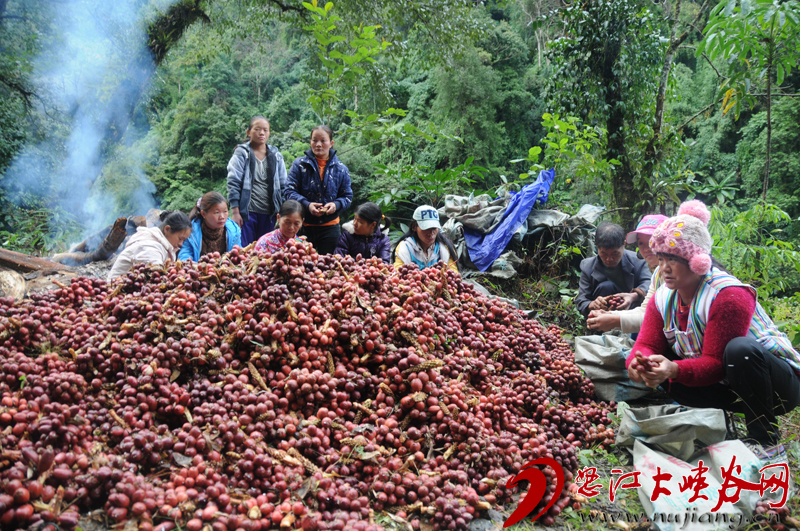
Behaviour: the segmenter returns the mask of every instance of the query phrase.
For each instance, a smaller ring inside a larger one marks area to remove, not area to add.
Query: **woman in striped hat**
[[[626,364],[631,379],[655,387],[660,386],[677,402],[686,406],[715,408],[744,413],[748,431],[746,443],[760,459],[775,462],[785,460],[785,450],[782,446],[776,416],[788,413],[800,403],[800,356],[786,336],[778,330],[756,299],[756,290],[733,277],[713,261],[710,254],[713,242],[707,228],[711,213],[701,201],[683,202],[676,216],[665,221],[655,230],[650,240],[651,249],[659,256],[663,284],[649,302],[639,336]],[[643,363],[637,360],[637,354],[650,361]]]

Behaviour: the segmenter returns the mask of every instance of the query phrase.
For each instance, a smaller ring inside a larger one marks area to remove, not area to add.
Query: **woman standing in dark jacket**
[[[331,254],[335,249],[341,233],[339,222],[339,212],[348,209],[352,201],[352,191],[349,170],[336,156],[336,152],[332,148],[334,143],[332,130],[327,125],[319,125],[312,130],[310,149],[304,156],[295,160],[289,172],[285,198],[295,200],[301,203],[308,213],[304,217],[304,225],[302,233],[320,254]]]
[[[357,207],[353,222],[345,224],[337,246],[334,253],[343,256],[348,255],[354,258],[360,254],[363,258],[370,258],[376,255],[386,263],[390,263],[390,253],[391,243],[388,235],[383,234],[381,228],[382,222],[384,231],[391,225],[391,219],[383,216],[380,207],[371,201]]]

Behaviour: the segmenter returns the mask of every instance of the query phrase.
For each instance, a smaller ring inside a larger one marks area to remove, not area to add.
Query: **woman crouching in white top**
[[[191,223],[187,215],[179,211],[163,211],[160,216],[160,224],[156,227],[139,227],[115,262],[107,277],[108,282],[128,272],[133,266],[139,263],[162,264],[169,260],[175,260],[177,251],[192,232]]]

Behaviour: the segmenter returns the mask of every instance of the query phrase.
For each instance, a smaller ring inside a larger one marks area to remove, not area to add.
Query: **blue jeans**
[[[275,215],[271,215],[249,212],[248,217],[243,224],[242,231],[241,246],[245,247],[251,243],[255,242],[263,235],[274,230],[275,224]]]

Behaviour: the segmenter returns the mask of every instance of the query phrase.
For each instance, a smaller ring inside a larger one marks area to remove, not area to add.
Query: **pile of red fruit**
[[[208,255],[197,263],[138,266],[114,284],[82,277],[57,290],[17,303],[0,299],[0,527],[74,530],[80,515],[100,508],[112,525],[163,530],[259,531],[269,529],[374,530],[384,512],[406,519],[414,530],[427,518],[436,530],[466,529],[479,510],[509,502],[513,493],[505,488],[507,480],[532,459],[551,456],[563,466],[569,487],[580,447],[613,442],[606,404],[593,402],[593,385],[582,376],[557,328],[544,328],[504,303],[484,298],[452,272],[436,267],[422,271],[407,266],[397,270],[379,261],[323,256],[297,242],[271,256],[234,250],[228,256]],[[558,497],[542,521],[547,524],[573,500],[551,486],[539,506]]]
[[[758,524],[757,529],[770,529],[776,531],[785,531],[789,528],[798,528],[800,525],[800,521],[790,516],[790,511],[788,503],[781,507],[773,509],[769,504],[771,500],[759,500],[756,504],[755,514],[752,521]]]
[[[634,363],[636,364],[634,368],[641,371],[647,372],[657,368],[659,364],[648,357],[644,356],[641,352],[637,351],[635,354],[635,358]]]
[[[605,298],[609,310],[615,310],[617,309],[626,302],[624,301],[623,297],[617,295],[613,295]]]

